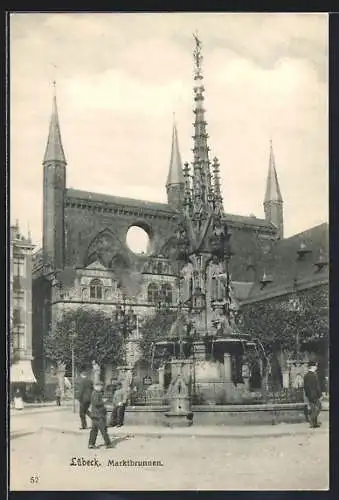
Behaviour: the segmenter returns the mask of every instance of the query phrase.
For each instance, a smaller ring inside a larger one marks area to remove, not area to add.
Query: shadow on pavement
[[[35,434],[37,432],[35,431],[27,431],[25,432],[21,432],[11,433],[10,436],[10,440],[11,440],[22,437],[29,435]]]
[[[119,437],[109,436],[111,437],[112,445],[112,449],[115,448],[116,448],[117,444],[118,444],[123,441],[130,439],[130,436],[126,435],[126,436]],[[100,448],[106,447],[104,446],[106,445],[102,444],[97,446]]]

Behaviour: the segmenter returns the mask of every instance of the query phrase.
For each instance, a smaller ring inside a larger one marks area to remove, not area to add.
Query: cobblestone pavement
[[[87,450],[88,430],[81,434],[56,432],[42,428],[43,423],[65,419],[65,413],[56,411],[54,415],[50,413],[12,418],[11,427],[11,490],[146,490],[188,489],[193,490],[215,489],[230,490],[326,490],[328,486],[329,465],[328,422],[321,428],[293,436],[265,437],[261,436],[241,439],[189,437],[151,437],[141,436],[129,437],[122,435],[114,440],[115,447],[109,451],[102,447],[97,450]],[[92,460],[92,465],[71,465],[73,458],[77,459]],[[156,461],[155,465],[137,464],[131,462]],[[97,444],[103,443],[100,435]]]

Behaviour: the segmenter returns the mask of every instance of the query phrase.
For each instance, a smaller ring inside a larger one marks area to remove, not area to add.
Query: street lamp
[[[291,297],[288,303],[288,310],[294,314],[297,315],[302,311],[302,305],[299,298],[297,295],[296,287],[295,289],[295,295]],[[299,361],[300,355],[300,346],[299,329],[296,321],[295,332],[295,342],[296,360]]]
[[[76,410],[75,405],[75,353],[75,348],[74,344],[77,337],[76,324],[74,320],[71,324],[70,334],[71,342],[71,354],[72,374],[72,396],[73,412],[74,414]]]
[[[303,261],[307,255],[312,253],[312,252],[303,241],[301,243],[297,251],[297,255],[295,263],[295,270],[293,284],[293,294],[290,298],[288,302],[288,310],[293,313],[296,317],[303,309],[301,302],[298,296],[298,267],[301,261]],[[300,343],[298,321],[296,321],[295,328],[295,341],[296,361],[298,362],[300,359]]]

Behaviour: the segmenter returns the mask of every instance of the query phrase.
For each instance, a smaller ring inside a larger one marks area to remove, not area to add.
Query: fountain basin
[[[280,423],[300,423],[305,422],[305,403],[262,403],[264,404],[208,405],[193,405],[192,409],[195,425],[270,425]],[[142,425],[169,426],[169,418],[164,415],[170,413],[170,406],[144,406],[127,407],[125,414],[125,423],[128,425]],[[111,411],[108,406],[107,417],[108,423]]]

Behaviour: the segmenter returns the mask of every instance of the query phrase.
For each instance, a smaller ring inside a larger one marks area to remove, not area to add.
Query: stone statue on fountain
[[[185,315],[182,310],[182,304],[179,302],[178,314],[170,330],[169,338],[173,339],[173,341],[179,343],[179,356],[176,355],[170,362],[171,366],[171,381],[167,391],[166,396],[170,405],[170,411],[165,414],[169,426],[174,425],[187,426],[192,424],[193,418],[193,414],[191,410],[191,371],[192,363],[190,359],[185,359],[183,344],[185,338],[187,342],[189,324]]]

